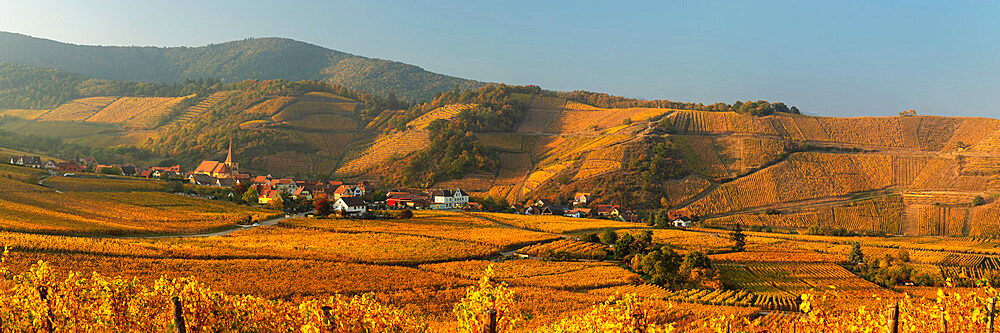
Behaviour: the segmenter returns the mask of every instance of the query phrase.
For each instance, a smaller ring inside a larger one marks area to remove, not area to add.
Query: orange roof
[[[217,161],[202,161],[194,171],[194,172],[199,173],[212,173],[221,163]]]

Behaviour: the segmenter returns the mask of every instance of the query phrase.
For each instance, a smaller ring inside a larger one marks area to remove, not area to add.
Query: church
[[[207,175],[215,178],[228,179],[240,178],[238,162],[236,164],[233,160],[232,138],[230,140],[228,154],[226,159],[224,162],[212,161],[202,161],[192,173],[195,174]]]

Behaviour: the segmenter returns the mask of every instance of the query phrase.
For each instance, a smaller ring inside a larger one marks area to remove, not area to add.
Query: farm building
[[[333,211],[337,211],[346,216],[351,215],[357,215],[364,214],[367,210],[367,205],[365,201],[359,197],[345,196],[338,199],[331,207]]]

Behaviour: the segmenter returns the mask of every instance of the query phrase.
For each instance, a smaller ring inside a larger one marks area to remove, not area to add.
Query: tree
[[[272,209],[281,211],[284,210],[284,201],[280,195],[279,195],[269,202],[269,204]]]
[[[736,224],[730,234],[730,240],[736,243],[732,246],[732,250],[736,252],[740,252],[744,250],[746,243],[745,241],[746,237],[740,224]]]
[[[859,242],[855,241],[852,245],[851,249],[848,256],[848,261],[853,264],[859,264],[864,262],[864,256]]]
[[[625,233],[625,234],[616,240],[614,250],[614,254],[617,259],[624,259],[633,253],[633,243],[635,242],[635,238],[629,233]]]
[[[617,234],[614,230],[610,229],[605,229],[600,235],[599,237],[601,242],[606,245],[610,245],[615,244],[618,239],[618,235]]]
[[[413,217],[413,214],[411,210],[409,209],[404,209],[399,213],[398,218],[403,219],[408,219]]]
[[[681,257],[669,247],[663,247],[659,250],[655,250],[645,254],[638,254],[633,257],[632,262],[633,269],[648,276],[650,283],[663,286],[674,284],[678,279],[677,273],[682,261]]]
[[[248,189],[243,193],[242,198],[243,202],[244,202],[248,204],[256,204],[258,201],[259,194],[257,191],[255,187],[252,187]]]
[[[326,197],[321,197],[314,202],[314,209],[316,210],[316,214],[320,216],[325,216],[330,214],[331,205]]]
[[[982,196],[978,195],[976,196],[975,196],[972,202],[974,206],[980,206],[984,204],[985,204],[985,200]]]

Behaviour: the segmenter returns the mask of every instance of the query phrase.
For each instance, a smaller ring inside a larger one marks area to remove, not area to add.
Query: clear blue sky
[[[1000,103],[995,97],[1000,88],[1000,2],[897,1],[876,3],[869,1],[725,1],[633,1],[358,1],[94,1],[0,0],[0,29],[78,44],[121,45],[196,46],[250,37],[287,37],[355,54],[410,63],[435,72],[484,81],[539,85],[546,89],[602,91],[622,96],[704,102],[768,99],[799,106],[806,113],[833,116],[890,115],[912,107],[922,114],[1000,117]]]

